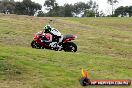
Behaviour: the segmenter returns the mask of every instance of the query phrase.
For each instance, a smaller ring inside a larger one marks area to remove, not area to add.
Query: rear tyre
[[[66,52],[76,52],[77,50],[77,45],[75,43],[71,42],[68,42],[63,45],[63,50]]]

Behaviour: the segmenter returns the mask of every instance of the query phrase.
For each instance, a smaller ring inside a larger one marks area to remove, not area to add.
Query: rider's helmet
[[[51,26],[50,25],[46,25],[43,29],[45,30],[45,33],[49,33],[51,30]]]

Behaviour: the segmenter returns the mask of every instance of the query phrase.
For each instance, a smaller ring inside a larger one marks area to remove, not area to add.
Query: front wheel
[[[63,50],[66,52],[76,52],[77,50],[77,45],[75,43],[71,42],[68,42],[63,45]]]
[[[31,43],[31,47],[33,48],[40,49],[42,47],[33,40]]]
[[[31,42],[31,47],[34,48],[36,48],[36,44],[34,40]]]

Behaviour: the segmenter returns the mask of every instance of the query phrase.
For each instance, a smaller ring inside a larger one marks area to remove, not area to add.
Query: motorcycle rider
[[[56,29],[51,27],[50,25],[46,25],[46,27],[45,25],[42,32],[45,36],[46,34],[50,36],[49,39],[50,40],[41,40],[41,42],[48,43],[49,43],[49,46],[53,48],[58,48],[59,51],[61,48],[61,46],[59,45],[62,41],[63,37],[60,32]]]
[[[50,34],[51,28],[51,26],[50,25],[46,25],[41,32],[41,34],[43,34],[44,36],[43,37],[44,37],[46,34],[47,36],[48,34],[49,38],[50,39],[46,40],[43,38],[42,37],[42,39],[41,42],[47,43],[51,43],[52,41],[52,35]]]

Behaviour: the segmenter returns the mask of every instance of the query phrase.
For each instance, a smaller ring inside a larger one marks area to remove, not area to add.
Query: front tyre
[[[68,42],[63,45],[63,50],[66,52],[76,52],[77,50],[77,45],[75,43],[71,42]]]
[[[41,49],[41,46],[38,44],[33,40],[31,43],[31,46],[32,48]]]
[[[31,42],[31,47],[34,48],[36,48],[36,44],[34,40]]]

